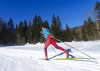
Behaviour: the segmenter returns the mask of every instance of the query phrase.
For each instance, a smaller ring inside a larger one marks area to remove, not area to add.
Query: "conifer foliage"
[[[57,19],[53,13],[51,28],[50,29],[51,32],[55,37],[59,39],[60,38],[61,40],[62,30],[62,26],[58,15],[57,17]]]
[[[94,8],[95,14],[95,21],[92,20],[89,16],[87,20],[84,20],[84,22],[83,26],[77,26],[79,27],[70,28],[66,23],[66,29],[64,29],[62,28],[62,24],[58,15],[56,16],[53,14],[51,23],[49,24],[47,20],[42,21],[42,19],[40,15],[38,17],[36,13],[34,17],[33,16],[33,21],[29,20],[27,23],[26,18],[24,21],[20,21],[19,24],[17,24],[15,28],[13,20],[11,17],[7,23],[3,18],[0,17],[0,46],[5,45],[23,45],[27,43],[27,42],[30,43],[35,44],[39,42],[43,43],[44,41],[45,43],[44,35],[40,34],[40,30],[41,31],[43,30],[41,29],[43,26],[50,30],[54,37],[59,39],[63,41],[63,42],[66,41],[81,41],[96,40],[100,40],[100,3],[98,2],[96,2],[96,4]]]

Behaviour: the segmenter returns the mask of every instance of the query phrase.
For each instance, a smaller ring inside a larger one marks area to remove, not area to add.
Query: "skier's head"
[[[43,25],[42,30],[46,28],[44,27]]]

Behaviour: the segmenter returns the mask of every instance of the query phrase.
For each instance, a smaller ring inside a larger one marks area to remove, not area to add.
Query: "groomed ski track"
[[[35,45],[16,46],[12,46],[4,47],[0,47],[0,71],[100,71],[100,58],[99,49],[97,53],[97,51],[93,51],[92,53],[92,49],[88,48],[90,49],[86,49],[89,51],[86,51],[88,54],[92,56],[98,58],[95,60],[55,60],[53,59],[58,58],[65,57],[65,53],[64,55],[61,51],[54,49],[58,52],[56,53],[61,53],[63,54],[56,55],[54,51],[49,47],[48,50],[48,54],[49,58],[52,58],[48,61],[44,60],[41,60],[39,59],[44,57],[44,55],[43,48],[44,44],[37,44]],[[73,56],[80,57],[84,57],[86,56],[74,50],[73,49],[71,53],[70,51],[70,57]],[[82,48],[78,48],[83,50],[85,49]],[[97,47],[97,44],[93,45],[95,46],[96,45]],[[76,41],[75,43],[72,45],[75,45]],[[60,44],[58,45],[62,45],[64,44]],[[65,49],[66,47],[65,45],[65,47],[63,46]],[[83,43],[78,42],[81,44]],[[78,45],[77,47],[79,47]]]

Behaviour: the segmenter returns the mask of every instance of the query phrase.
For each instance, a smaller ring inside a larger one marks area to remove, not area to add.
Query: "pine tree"
[[[17,44],[19,45],[23,45],[27,42],[25,42],[24,31],[24,26],[22,22],[23,21],[20,21],[17,34]]]
[[[71,32],[67,24],[66,25],[66,41],[71,41]]]
[[[0,17],[0,44],[3,45],[9,45],[9,40],[10,42],[9,37],[9,32],[7,28],[8,24],[7,22],[6,24],[6,21]]]
[[[88,25],[86,20],[85,19],[84,24],[82,30],[82,40],[86,41],[89,40],[89,37],[87,29],[88,29],[87,25]]]
[[[24,28],[23,23],[24,22],[20,21],[18,29],[18,32],[20,36],[20,40],[24,35]]]
[[[15,41],[17,45],[18,41],[17,43],[18,39],[17,37],[18,31],[18,25],[16,23],[16,26],[15,31],[16,29],[15,36]]]
[[[56,31],[57,35],[56,33],[57,38],[61,39],[62,31],[62,27],[61,22],[59,18],[59,16],[57,16],[57,18],[56,29],[55,27]]]
[[[63,30],[61,35],[61,39],[63,42],[66,41],[66,30]]]
[[[2,28],[2,24],[5,23],[1,17],[0,18],[0,31]]]
[[[62,31],[62,26],[59,16],[57,14],[57,26],[60,31]]]
[[[9,31],[13,33],[15,30],[12,18],[11,17],[8,23],[8,26],[7,27]]]
[[[36,43],[39,41],[38,34],[39,33],[38,30],[38,19],[36,14],[33,20],[32,29],[33,34],[32,32],[33,42]]]
[[[52,34],[56,37],[56,28],[55,30],[57,21],[55,15],[53,14],[52,20],[51,29],[50,30]]]
[[[39,14],[37,22],[38,26],[37,27],[37,31],[38,33],[37,34],[38,38],[38,42],[40,42],[42,36],[40,32],[43,25],[42,20],[40,16]],[[41,40],[41,42],[42,42],[42,41]]]
[[[2,28],[2,18],[0,16],[0,44],[2,44],[2,30],[1,32]]]
[[[94,9],[96,12],[96,16],[99,21],[100,19],[100,3],[98,2],[96,2],[96,4],[94,8]]]
[[[39,28],[40,31],[43,25],[42,20],[39,14],[38,19],[38,23],[37,21]]]
[[[89,36],[89,40],[93,40],[94,38],[94,33],[93,35],[94,31],[94,28],[95,26],[91,18],[89,16],[88,21],[87,29],[88,27],[87,31]]]
[[[94,15],[96,27],[97,31],[97,35],[99,36],[97,36],[100,40],[100,3],[98,2],[96,2],[94,9]]]
[[[33,38],[32,37],[32,28],[31,21],[29,19],[28,31],[27,35],[28,37],[28,42],[31,43],[32,43]]]
[[[5,23],[2,23],[1,34],[2,34],[1,37],[1,42],[2,40],[1,44],[3,45],[5,45],[9,44],[8,41],[9,37],[8,36],[8,31]]]
[[[56,38],[61,39],[62,35],[61,36],[62,32],[62,28],[61,23],[58,15],[56,20],[56,18],[54,14],[53,14],[51,27],[50,32],[51,30],[51,32]]]
[[[97,31],[96,28],[96,24],[92,21],[91,17],[89,17],[87,22],[85,19],[82,31],[82,34],[83,40],[87,41],[88,40],[96,40],[97,38],[97,34],[96,36]]]
[[[74,27],[71,32],[71,40],[75,41],[79,41],[80,39],[79,38],[78,31],[77,33]]]
[[[8,28],[8,34],[9,40],[8,38],[9,41],[10,46],[11,45],[15,43],[15,37],[16,39],[15,34],[15,30],[12,18],[11,17],[8,23],[7,30]]]
[[[62,41],[71,41],[71,33],[70,29],[66,23],[66,29],[62,31],[62,38],[61,36]]]
[[[23,36],[25,40],[25,43],[27,43],[27,32],[28,28],[27,27],[27,22],[25,18],[23,25],[23,35],[25,36]]]

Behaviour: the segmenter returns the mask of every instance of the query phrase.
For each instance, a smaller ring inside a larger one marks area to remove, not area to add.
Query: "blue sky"
[[[56,17],[58,15],[62,24],[62,26],[65,30],[66,26],[67,23],[70,27],[75,27],[79,25],[83,25],[84,21],[86,18],[85,14],[86,16],[87,14],[85,13],[90,13],[92,8],[95,6],[96,2],[97,1],[99,1],[100,2],[99,0],[4,0],[0,0],[0,16],[8,22],[10,18],[12,18],[15,25],[18,24],[19,24],[20,21],[24,21],[24,19],[26,19],[28,23],[30,19],[32,22],[35,15],[36,14],[41,16],[42,20],[42,21],[47,20],[50,26],[52,21],[52,19],[53,13]]]

